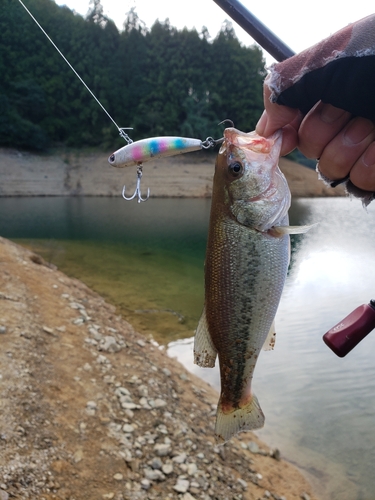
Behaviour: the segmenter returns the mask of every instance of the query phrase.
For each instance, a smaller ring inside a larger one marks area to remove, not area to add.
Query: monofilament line
[[[18,0],[19,2],[43,33],[59,54],[82,83],[92,96],[109,118],[114,124],[118,130],[120,134],[120,136],[124,137],[123,130],[119,127],[115,121],[91,90],[83,80],[74,68],[63,54],[50,37],[21,0]]]

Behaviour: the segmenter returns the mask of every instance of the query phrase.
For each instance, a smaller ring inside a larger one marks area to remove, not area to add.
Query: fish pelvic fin
[[[195,333],[194,346],[194,363],[202,367],[207,367],[211,368],[215,366],[215,363],[217,355],[217,351],[213,343],[209,333],[207,320],[206,317],[206,308],[204,307],[202,314]]]
[[[224,413],[221,405],[221,401],[219,401],[216,418],[215,435],[219,444],[223,444],[229,440],[239,432],[257,429],[263,427],[265,419],[264,415],[257,398],[253,395],[250,401],[244,407],[235,409],[230,412]]]
[[[283,236],[287,234],[303,234],[307,232],[312,228],[316,226],[319,223],[315,223],[310,225],[294,226],[273,226],[268,232],[268,234],[273,235],[271,236],[279,237]]]
[[[267,351],[272,350],[274,349],[276,340],[275,321],[274,319],[273,321],[270,330],[266,338],[263,346],[263,350]]]

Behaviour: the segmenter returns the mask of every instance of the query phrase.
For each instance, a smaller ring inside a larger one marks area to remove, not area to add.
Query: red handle
[[[363,304],[357,308],[340,322],[323,335],[323,339],[327,346],[339,357],[344,357],[375,328],[375,310],[371,305]]]

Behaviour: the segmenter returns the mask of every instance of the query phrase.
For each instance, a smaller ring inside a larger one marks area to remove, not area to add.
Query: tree
[[[148,30],[133,8],[127,13],[123,31],[119,32],[114,23],[105,16],[100,0],[90,0],[90,8],[86,17],[79,16],[66,7],[58,7],[53,0],[24,0],[33,14],[86,84],[120,127],[134,127],[132,139],[161,135],[185,135],[202,138],[216,135],[218,122],[226,118],[232,119],[237,127],[246,130],[252,129],[262,109],[262,83],[265,73],[261,51],[255,47],[243,47],[237,39],[230,23],[226,22],[217,36],[212,41],[206,27],[199,33],[194,29],[177,30],[168,20],[155,22]],[[31,148],[47,147],[48,141],[75,146],[123,145],[116,128],[85,87],[19,4],[13,0],[1,0],[0,33],[0,52],[0,105],[2,112],[0,119],[0,144]]]

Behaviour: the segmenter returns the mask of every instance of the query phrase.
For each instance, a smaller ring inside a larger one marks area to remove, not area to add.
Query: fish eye
[[[109,157],[109,161],[112,162],[116,161],[115,160],[115,155],[113,154]]]
[[[236,161],[229,164],[228,169],[228,171],[232,176],[237,177],[243,172],[243,167],[241,163]]]

